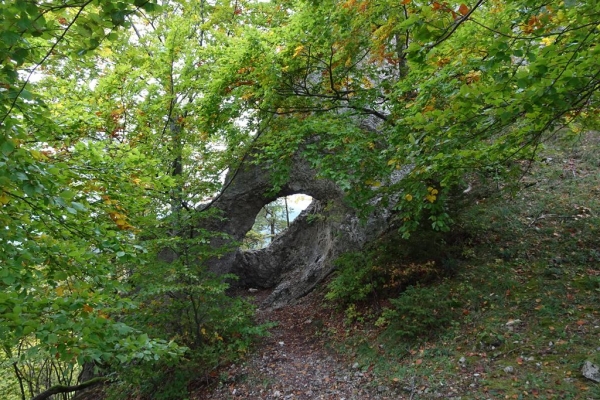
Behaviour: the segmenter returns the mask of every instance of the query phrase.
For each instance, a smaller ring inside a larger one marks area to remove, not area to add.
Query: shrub
[[[336,261],[336,274],[328,286],[327,299],[346,305],[366,300],[371,296],[376,294],[383,297],[395,296],[408,286],[418,284],[429,283],[444,276],[454,275],[458,268],[458,261],[452,254],[459,250],[448,244],[443,233],[425,231],[413,234],[409,240],[401,238],[398,234],[391,234],[379,240],[363,251],[343,254]]]
[[[385,310],[382,316],[389,324],[387,329],[386,336],[404,340],[414,340],[428,336],[449,326],[457,314],[455,309],[460,306],[459,302],[453,298],[447,285],[439,285],[434,288],[430,287],[410,286],[398,298],[390,300],[393,308]]]
[[[213,250],[208,244],[208,239],[201,238],[156,240],[156,252],[150,252],[144,262],[132,267],[131,284],[137,289],[131,294],[141,306],[122,316],[128,323],[152,336],[184,346],[188,349],[184,356],[175,362],[156,361],[131,364],[119,371],[120,385],[114,386],[115,398],[123,398],[124,393],[133,397],[159,399],[187,399],[188,385],[195,379],[206,379],[219,366],[236,359],[245,354],[256,339],[267,334],[268,324],[258,325],[254,322],[255,306],[241,298],[228,295],[229,282],[237,278],[232,275],[216,275],[208,271],[206,266],[196,261],[200,256],[206,260],[224,249]],[[180,256],[171,262],[161,262],[156,254],[167,246]]]
[[[376,289],[382,285],[384,280],[384,276],[378,276],[378,271],[371,265],[368,254],[358,252],[344,254],[336,260],[337,272],[335,277],[328,286],[328,292],[324,298],[334,301],[339,301],[344,304],[353,303],[364,300]]]

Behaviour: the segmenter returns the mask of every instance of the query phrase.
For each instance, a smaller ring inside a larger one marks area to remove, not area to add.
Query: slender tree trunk
[[[285,207],[286,217],[286,226],[288,229],[290,225],[289,212],[287,197],[286,195],[284,198]]]
[[[183,146],[181,136],[182,132],[182,128],[178,121],[171,118],[169,126],[171,137],[172,153],[173,159],[171,167],[171,175],[177,182],[175,187],[171,193],[171,204],[173,220],[173,225],[174,235],[181,229],[181,211],[183,204],[183,187],[182,176],[183,172],[182,151]]]
[[[26,400],[24,387],[23,384],[23,380],[17,365],[17,363],[13,363],[13,367],[20,387],[22,400]]]

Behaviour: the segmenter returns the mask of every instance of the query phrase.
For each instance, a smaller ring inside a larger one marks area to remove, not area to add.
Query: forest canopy
[[[412,0],[379,1],[119,0],[0,0],[0,356],[2,375],[15,374],[14,386],[0,388],[21,398],[32,397],[50,388],[33,381],[46,359],[62,367],[48,382],[65,383],[88,362],[113,368],[130,363],[168,362],[191,350],[209,371],[223,356],[245,351],[249,338],[261,332],[251,325],[251,307],[226,297],[224,279],[207,274],[200,261],[216,254],[207,244],[216,232],[199,232],[193,241],[181,232],[211,210],[205,205],[222,189],[224,173],[236,169],[250,151],[258,149],[254,160],[275,170],[274,188],[285,182],[292,156],[301,154],[323,178],[332,179],[346,192],[352,205],[368,212],[372,198],[395,199],[401,234],[406,236],[425,225],[442,231],[451,228],[451,194],[467,189],[477,179],[491,178],[507,184],[517,182],[544,142],[557,136],[575,137],[584,129],[598,129],[600,70],[600,10],[597,0],[551,2],[535,0],[422,1]],[[157,254],[167,246],[182,256],[174,264],[161,263]],[[390,178],[400,169],[408,172],[401,181]]]

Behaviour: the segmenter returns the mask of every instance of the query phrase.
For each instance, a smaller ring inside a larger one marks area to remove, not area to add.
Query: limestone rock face
[[[373,239],[386,228],[388,213],[384,210],[361,222],[353,210],[344,205],[344,195],[334,182],[318,178],[307,162],[297,156],[293,161],[288,181],[275,193],[272,189],[272,177],[267,166],[246,162],[237,172],[227,177],[225,187],[212,206],[220,210],[224,219],[215,219],[201,222],[199,227],[229,234],[232,240],[214,239],[212,246],[228,245],[230,241],[241,241],[252,227],[256,216],[263,206],[280,197],[295,194],[305,194],[315,198],[310,206],[297,217],[288,229],[275,239],[267,248],[249,251],[235,250],[208,262],[210,270],[218,274],[233,273],[240,277],[236,284],[241,287],[275,288],[273,292],[265,301],[264,307],[281,307],[307,294],[334,269],[333,262],[337,256],[346,251],[360,249],[364,244]]]

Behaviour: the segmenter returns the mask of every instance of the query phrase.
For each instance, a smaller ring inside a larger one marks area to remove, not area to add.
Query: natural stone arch
[[[260,163],[246,162],[236,171],[228,176],[223,190],[211,206],[219,210],[225,219],[213,219],[199,223],[199,227],[228,234],[231,239],[215,238],[211,244],[216,247],[231,245],[231,241],[240,242],[252,227],[256,216],[263,206],[280,197],[296,194],[306,194],[314,199],[310,206],[299,215],[285,232],[279,236],[265,249],[244,251],[238,248],[220,257],[208,261],[209,270],[219,274],[234,273],[241,279],[235,284],[242,287],[263,288],[274,288],[273,293],[265,300],[266,305],[275,307],[282,306],[306,294],[333,271],[335,258],[343,252],[358,249],[385,229],[389,213],[384,209],[361,222],[355,212],[345,204],[343,191],[333,182],[318,177],[307,161],[298,155],[293,157],[288,180],[278,191],[273,191],[273,177],[269,167]]]

